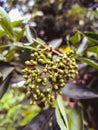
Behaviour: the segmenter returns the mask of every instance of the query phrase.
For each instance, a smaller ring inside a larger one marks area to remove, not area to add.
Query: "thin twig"
[[[32,40],[41,45],[46,48],[43,50],[46,50],[47,48],[51,48],[50,46],[47,46],[36,40],[37,39],[32,38]],[[57,51],[56,50],[52,48],[52,49],[53,52],[58,55],[63,55]]]

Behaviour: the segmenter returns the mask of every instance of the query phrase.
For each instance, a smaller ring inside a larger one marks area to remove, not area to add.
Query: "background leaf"
[[[4,29],[11,39],[14,39],[14,37],[12,25],[9,17],[5,10],[1,7],[0,8],[0,23],[3,29]]]
[[[57,121],[60,126],[62,130],[64,129],[69,130],[67,119],[67,118],[64,106],[62,98],[59,94],[57,97],[57,102],[56,113]],[[63,116],[63,120],[62,118]],[[60,123],[59,121],[60,119]],[[62,116],[61,117],[61,115],[62,115]],[[62,125],[63,125],[63,126],[62,127]]]
[[[49,42],[49,45],[53,46],[51,47],[55,49],[59,47],[61,44],[63,40],[61,38],[59,39],[55,39]]]
[[[1,82],[0,85],[0,98],[2,98],[2,97],[6,91],[9,85],[11,78],[11,73],[13,72],[14,68],[15,67],[2,66],[0,67],[0,71],[2,75],[2,77],[3,77]]]
[[[84,87],[77,84],[71,83],[70,83],[66,84],[66,85],[63,89],[63,93],[64,95],[74,99],[85,99],[98,98],[98,94],[93,91],[92,90],[92,89],[85,88],[87,87],[85,85]]]
[[[77,44],[81,39],[79,32],[77,31],[74,35],[70,37],[69,42],[70,40],[73,44]]]
[[[90,47],[86,50],[92,52],[93,52],[98,54],[98,46],[92,46],[94,47]]]
[[[86,32],[84,33],[83,33],[88,39],[92,44],[98,44],[98,33],[96,32]]]
[[[49,121],[54,112],[54,109],[52,108],[47,109],[49,110],[45,110],[41,112],[35,117],[30,121],[30,123],[22,130],[33,130],[31,129],[36,130],[48,130],[47,126],[49,126],[45,124],[48,124]]]
[[[81,107],[77,105],[76,105],[72,108],[70,107],[68,111],[68,118],[69,116],[68,120],[69,118],[68,122],[69,126],[69,130],[83,130],[83,115]]]
[[[98,63],[97,63],[93,60],[83,57],[77,57],[78,60],[82,61],[95,68],[98,69]]]

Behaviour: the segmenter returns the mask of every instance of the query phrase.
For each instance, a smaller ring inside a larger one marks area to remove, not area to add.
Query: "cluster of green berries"
[[[73,53],[73,51],[67,52],[69,53],[63,53],[65,54],[60,53],[59,55],[56,54],[52,51],[48,50],[44,52],[43,53],[39,51],[35,51],[32,55],[31,53],[31,60],[25,62],[27,68],[23,69],[24,77],[26,80],[24,87],[26,92],[26,96],[30,99],[30,104],[38,104],[36,105],[44,104],[44,105],[48,104],[52,104],[55,99],[57,94],[60,93],[61,93],[61,87],[62,89],[65,85],[65,82],[70,79],[72,79],[78,74],[77,70],[77,66]]]

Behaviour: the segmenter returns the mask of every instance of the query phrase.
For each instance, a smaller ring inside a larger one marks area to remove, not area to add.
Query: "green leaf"
[[[77,54],[81,54],[85,51],[87,47],[88,40],[85,36],[82,40],[82,41],[77,50]]]
[[[24,21],[24,16],[21,16],[21,15],[20,11],[16,8],[14,8],[9,11],[9,16],[13,27],[15,27],[22,23],[23,19]]]
[[[49,45],[53,46],[51,47],[55,49],[59,47],[61,44],[63,40],[60,38],[59,39],[55,39],[49,42]]]
[[[98,69],[98,63],[97,63],[94,61],[90,59],[83,57],[78,57],[75,59],[77,59],[84,62],[93,67],[97,69]]]
[[[1,7],[0,8],[0,23],[5,32],[6,32],[11,39],[15,39],[12,37],[14,37],[12,25],[9,17],[5,10]]]
[[[71,108],[69,108],[68,113],[68,118],[69,116],[68,120],[69,118],[68,122],[69,126],[69,130],[83,130],[83,116],[81,106],[80,108],[77,104],[75,107]]]
[[[27,122],[28,124],[31,119],[32,119],[39,113],[40,109],[40,108],[36,106],[31,106],[33,107],[27,107],[29,108],[25,110],[27,111],[23,112],[25,113],[25,117],[20,121],[20,126],[23,126],[27,124]]]
[[[88,39],[92,44],[98,44],[98,33],[92,32],[86,32],[84,33],[83,33]]]
[[[57,121],[59,125],[62,130],[69,130],[67,119],[67,118],[64,106],[62,98],[60,95],[58,95],[57,100],[56,114]],[[62,117],[63,117],[63,118],[62,119]],[[59,120],[60,120],[60,121],[59,122]]]
[[[26,36],[29,42],[32,43],[32,36],[29,26],[30,25],[26,25]]]
[[[55,110],[57,122],[58,124],[61,129],[62,130],[67,130],[67,128],[64,123],[59,110],[58,107],[58,105]]]
[[[16,38],[17,36],[16,41],[18,41],[23,37],[25,30],[25,28],[22,29],[16,32],[17,33],[16,36]]]
[[[19,47],[20,48],[32,50],[37,50],[31,46],[30,47],[30,43],[26,43],[24,44],[21,42],[16,42],[18,43],[14,44],[15,47]]]
[[[88,51],[96,53],[98,53],[98,46],[92,46],[94,47],[90,47],[86,50]]]
[[[9,61],[13,59],[17,49],[15,47],[11,47],[13,48],[9,48],[11,49],[9,50],[7,55],[6,56],[6,61]]]
[[[6,33],[2,28],[0,25],[0,36],[2,36],[6,34]]]
[[[11,22],[13,27],[15,27],[22,23],[23,21],[23,19],[19,19],[21,20],[18,20]]]
[[[74,44],[78,43],[80,40],[81,39],[80,34],[81,33],[77,32],[71,37],[70,37],[69,41],[70,41]]]

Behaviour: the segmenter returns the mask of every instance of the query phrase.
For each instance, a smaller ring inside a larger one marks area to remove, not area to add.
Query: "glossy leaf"
[[[70,83],[66,84],[66,86],[62,89],[64,90],[62,90],[64,95],[74,99],[87,99],[98,98],[98,94],[93,91],[90,89],[86,88],[86,86],[84,86],[84,87],[77,84],[71,83]]]
[[[30,30],[29,25],[26,25],[26,36],[29,42],[32,43],[33,42],[32,39],[32,35]]]
[[[53,46],[51,47],[55,49],[57,48],[61,45],[62,41],[61,37],[60,39],[55,39],[49,42],[49,45]]]
[[[69,117],[68,120],[69,118],[68,122],[69,126],[69,130],[83,130],[83,117],[82,110],[80,106],[77,105],[72,108],[69,108],[68,117]]]
[[[92,32],[86,32],[84,33],[83,33],[88,39],[92,44],[98,44],[98,33]]]
[[[77,54],[81,54],[82,53],[86,50],[87,46],[88,39],[85,37],[84,37],[80,45],[77,50]]]
[[[2,36],[6,34],[6,33],[2,28],[0,25],[0,36]]]
[[[86,50],[88,51],[96,53],[98,53],[98,46],[92,46],[94,47],[90,47]]]
[[[10,73],[14,70],[14,67],[10,66],[7,66],[6,64],[6,66],[2,64],[0,67],[0,71],[2,75],[4,81]]]
[[[57,101],[56,114],[57,121],[61,129],[63,130],[66,129],[64,130],[69,130],[67,119],[67,118],[64,106],[62,97],[59,95],[57,97]],[[59,121],[60,119],[60,123]],[[62,117],[63,117],[63,118],[62,119]]]
[[[24,21],[22,20],[19,20],[11,22],[13,27],[15,27],[22,23]]]
[[[14,69],[14,67],[2,66],[1,68],[0,66],[0,71],[2,75],[2,82],[0,84],[0,98],[3,96],[7,89],[9,85],[9,83],[11,79],[11,74]]]
[[[98,63],[97,63],[94,61],[90,59],[83,57],[77,57],[78,60],[82,61],[95,68],[98,69]]]
[[[78,43],[79,42],[81,38],[79,33],[77,32],[71,37],[70,37],[69,41],[70,41],[74,44]]]
[[[67,129],[63,121],[62,117],[58,108],[57,106],[55,111],[57,122],[61,130],[67,130]]]

